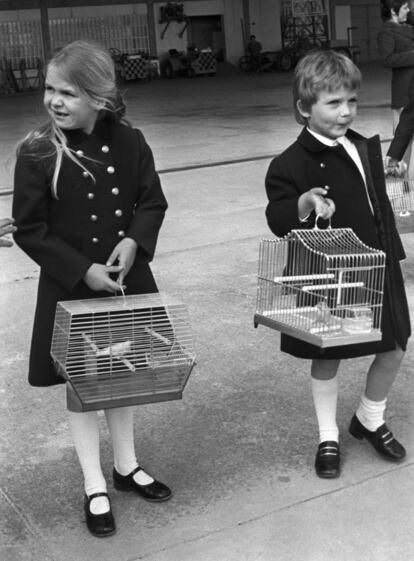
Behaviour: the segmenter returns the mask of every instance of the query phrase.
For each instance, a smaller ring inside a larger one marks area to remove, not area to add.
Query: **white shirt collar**
[[[330,147],[346,143],[348,139],[344,136],[338,138],[334,140],[319,134],[313,131],[307,127],[307,131],[311,134],[318,140],[325,145]]]

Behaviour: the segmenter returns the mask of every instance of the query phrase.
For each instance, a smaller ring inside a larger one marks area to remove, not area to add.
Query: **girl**
[[[293,228],[312,228],[317,214],[326,219],[332,218],[332,225],[339,228],[350,227],[366,245],[384,250],[387,264],[381,327],[383,339],[378,342],[347,345],[322,349],[285,334],[281,335],[281,349],[295,357],[311,359],[311,385],[319,428],[319,444],[315,461],[316,474],[321,478],[338,477],[340,470],[339,430],[336,421],[338,390],[337,372],[341,359],[370,355],[375,355],[367,374],[365,390],[348,430],[355,438],[367,440],[383,459],[400,462],[406,455],[404,447],[396,440],[384,421],[387,397],[397,374],[411,331],[409,312],[399,260],[405,257],[386,192],[379,136],[366,139],[350,128],[357,112],[357,95],[361,78],[359,70],[346,56],[329,50],[311,53],[302,58],[295,70],[294,87],[294,104],[297,122],[305,126],[295,142],[271,162],[266,178],[266,188],[269,201],[266,212],[269,227],[276,236],[284,236]]]
[[[116,86],[114,64],[109,54],[99,45],[85,41],[74,41],[58,51],[49,63],[45,82],[44,105],[49,116],[48,122],[26,136],[18,149],[15,177],[13,212],[17,229],[14,241],[41,267],[29,363],[29,383],[34,386],[51,386],[65,382],[55,372],[49,354],[57,301],[109,296],[123,289],[128,294],[157,292],[157,288],[149,266],[154,254],[158,235],[167,205],[154,164],[152,153],[141,132],[123,122],[124,106]],[[91,533],[96,536],[108,536],[116,531],[104,477],[100,466],[98,420],[97,411],[81,412],[68,411],[69,424],[84,477],[86,523]],[[134,491],[149,501],[162,501],[171,498],[170,489],[147,474],[137,462],[134,447],[132,407],[105,410],[114,452],[113,480],[116,488]]]

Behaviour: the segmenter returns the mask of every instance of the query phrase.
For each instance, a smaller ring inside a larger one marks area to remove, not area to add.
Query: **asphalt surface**
[[[198,361],[181,401],[137,407],[135,415],[136,445],[139,461],[153,474],[171,486],[175,496],[167,503],[154,505],[113,489],[111,480],[112,458],[108,432],[102,418],[102,460],[118,528],[117,534],[102,541],[89,535],[83,518],[81,474],[67,426],[64,389],[60,388],[30,388],[26,382],[28,350],[39,269],[16,247],[0,252],[1,461],[0,508],[0,560],[5,561],[150,561],[411,561],[414,557],[414,427],[412,365],[414,352],[411,342],[401,370],[389,397],[387,422],[408,450],[407,460],[397,465],[383,461],[366,443],[354,440],[346,431],[363,389],[369,358],[342,362],[338,411],[343,457],[342,475],[336,480],[318,480],[312,466],[317,444],[317,428],[310,391],[309,363],[279,353],[279,334],[263,327],[253,328],[259,239],[270,236],[264,217],[265,197],[263,179],[271,157],[295,139],[300,129],[291,116],[290,74],[271,73],[253,76],[224,71],[213,77],[128,84],[126,95],[131,123],[142,129],[152,147],[170,207],[161,234],[153,267],[160,289],[184,300],[189,308]],[[0,216],[10,215],[14,144],[43,117],[39,94],[32,92],[0,98]],[[362,68],[364,79],[355,128],[365,135],[381,134],[385,151],[391,132],[389,73],[373,63]],[[408,258],[403,264],[411,310],[414,314],[413,218],[398,219]]]

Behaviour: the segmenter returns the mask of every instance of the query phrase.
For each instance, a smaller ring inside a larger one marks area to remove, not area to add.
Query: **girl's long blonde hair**
[[[114,63],[108,51],[97,43],[87,40],[77,40],[66,45],[56,52],[46,67],[58,69],[64,80],[74,86],[93,108],[110,112],[115,120],[120,120],[125,112],[125,106],[116,84],[116,79]],[[73,161],[94,179],[91,173],[77,157],[75,152],[68,147],[66,136],[51,118],[49,121],[29,133],[22,141],[18,147],[18,153],[25,149],[31,154],[46,158],[55,157],[55,161],[51,186],[53,196],[57,199],[57,183],[63,159],[65,155]],[[46,142],[51,149],[44,151]]]

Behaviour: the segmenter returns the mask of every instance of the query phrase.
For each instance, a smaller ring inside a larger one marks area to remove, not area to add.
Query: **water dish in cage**
[[[385,252],[364,245],[350,228],[322,229],[315,228],[310,230],[292,230],[284,239],[262,240],[260,246],[256,312],[254,318],[255,326],[261,324],[321,347],[328,347],[381,340],[381,321],[385,267]]]
[[[195,363],[195,359],[187,309],[183,304],[163,295],[153,294],[58,302],[51,348],[51,355],[58,373],[68,381],[68,400],[73,408],[83,411],[162,401],[181,398],[184,387]]]

